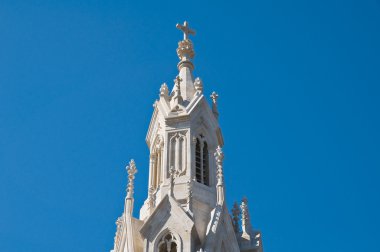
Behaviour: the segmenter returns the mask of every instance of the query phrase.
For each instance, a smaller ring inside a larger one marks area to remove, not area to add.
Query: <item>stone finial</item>
[[[184,33],[184,38],[183,40],[178,42],[177,54],[179,58],[181,61],[178,66],[180,70],[182,65],[186,65],[192,69],[194,68],[190,60],[195,57],[193,56],[195,55],[192,42],[189,38],[189,35],[195,35],[195,31],[189,28],[188,23],[185,21],[183,25],[177,24],[176,27]]]
[[[221,147],[219,146],[218,146],[214,155],[216,160],[217,168],[217,184],[219,185],[223,185],[223,164],[224,154]]]
[[[198,77],[195,79],[194,86],[195,90],[200,92],[202,95],[203,91],[203,84],[202,80]]]
[[[135,175],[137,172],[137,171],[134,160],[132,159],[129,163],[129,164],[126,168],[126,169],[128,173],[128,180],[127,195],[127,199],[131,199],[133,198],[134,188],[134,183]]]
[[[234,202],[234,203],[233,207],[231,211],[232,215],[232,220],[235,233],[239,233],[240,229],[239,231],[239,217],[241,213],[241,210],[240,212],[239,206],[237,202]]]
[[[189,40],[185,40],[178,42],[177,55],[181,61],[180,64],[184,62],[187,62],[187,66],[189,66],[192,70],[194,67],[190,61],[190,60],[194,58],[195,54],[192,42]]]
[[[223,163],[224,155],[222,150],[220,146],[218,146],[215,153],[214,154],[216,162],[217,168],[216,176],[217,178],[217,183],[216,188],[217,186],[217,204],[219,205],[223,205],[224,201],[224,194],[223,175]]]
[[[160,88],[160,97],[162,97],[167,100],[168,98],[169,92],[168,87],[166,83],[163,83]]]
[[[241,212],[242,230],[243,236],[251,236],[252,229],[250,221],[249,211],[248,206],[248,201],[246,197],[245,196],[242,200],[240,207],[241,208]]]
[[[212,111],[216,118],[218,119],[219,113],[217,107],[217,100],[219,95],[214,91],[210,96],[212,100]]]
[[[182,40],[189,40],[189,35],[194,35],[196,34],[195,30],[190,29],[187,20],[186,22],[185,20],[183,25],[177,23],[176,26],[177,29],[181,30],[184,34],[184,39]]]
[[[214,90],[210,96],[212,98],[213,104],[217,104],[217,101],[218,95]]]

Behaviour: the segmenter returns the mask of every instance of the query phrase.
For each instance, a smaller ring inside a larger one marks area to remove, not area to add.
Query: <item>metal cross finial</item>
[[[190,29],[188,25],[188,23],[186,20],[183,25],[179,24],[176,25],[176,28],[180,30],[184,33],[184,40],[188,40],[188,36],[189,34],[191,35],[195,35],[195,30]]]

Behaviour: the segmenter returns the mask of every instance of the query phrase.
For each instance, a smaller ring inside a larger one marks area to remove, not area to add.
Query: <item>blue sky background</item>
[[[150,1],[42,1],[1,0],[0,8],[0,251],[29,252],[72,251],[79,252],[108,251],[112,248],[116,219],[122,212],[127,178],[125,168],[130,158],[135,158],[137,165],[135,215],[147,194],[148,151],[144,139],[161,82],[171,83],[177,73],[176,45],[183,35],[175,29],[175,23],[188,20],[198,33],[193,39],[196,51],[195,74],[203,79],[207,95],[214,90],[219,93],[220,120],[225,140],[225,175],[228,205],[246,195],[249,199],[253,225],[262,230],[265,252],[298,252],[331,251],[338,252],[377,251],[380,234],[380,143],[379,97],[380,93],[380,4],[379,0],[263,1]]]

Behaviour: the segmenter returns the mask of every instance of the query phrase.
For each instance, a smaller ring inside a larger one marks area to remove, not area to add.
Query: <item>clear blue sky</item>
[[[135,215],[147,195],[148,150],[145,143],[145,136],[152,111],[152,106],[162,81],[172,85],[178,60],[175,51],[181,33],[175,29],[175,23],[187,20],[199,33],[193,39],[196,51],[195,74],[203,79],[206,95],[214,90],[219,93],[220,120],[225,140],[225,175],[228,205],[246,195],[249,199],[253,225],[262,230],[265,252],[377,251],[380,234],[380,118],[380,0],[263,1],[172,1],[90,1],[68,0],[57,1],[39,0],[31,1],[1,0],[0,8],[0,251],[27,252],[75,251],[80,252],[107,251],[112,248],[116,219],[122,212],[127,178],[125,168],[129,159],[134,158],[137,165]]]

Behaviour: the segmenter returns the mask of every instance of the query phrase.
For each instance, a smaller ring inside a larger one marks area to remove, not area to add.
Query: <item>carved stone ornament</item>
[[[182,61],[186,61],[193,58],[195,54],[194,52],[193,45],[190,39],[189,40],[189,35],[195,35],[195,31],[189,28],[188,23],[185,21],[183,25],[177,24],[176,27],[184,33],[184,38],[182,41],[178,42],[177,54],[180,60]]]
[[[168,87],[166,83],[163,83],[160,88],[160,97],[162,97],[167,98],[169,94],[169,92]]]
[[[245,196],[242,200],[240,207],[241,209],[241,218],[242,234],[243,232],[242,236],[251,236],[252,229],[250,221],[250,218],[248,206],[248,201],[246,197]]]
[[[177,76],[174,80],[175,85],[173,91],[172,97],[172,101],[174,101],[172,108],[172,112],[176,112],[181,110],[183,109],[182,107],[183,99],[181,95],[180,84],[182,82],[182,78],[179,76]]]
[[[213,104],[217,104],[218,95],[214,90],[210,96],[213,102]]]
[[[218,146],[214,155],[215,157],[217,168],[217,177],[218,185],[224,184],[223,183],[223,164],[224,154],[220,146]]]
[[[197,77],[194,82],[194,84],[195,90],[201,92],[199,93],[203,93],[203,84],[202,80],[198,77]]]
[[[155,196],[155,191],[153,187],[150,187],[148,191],[148,203],[150,208],[152,209],[154,208]]]
[[[134,160],[132,159],[129,164],[126,168],[126,169],[128,173],[128,181],[127,194],[127,198],[133,198],[134,188],[134,183],[135,175],[137,172],[136,166]]]
[[[189,40],[178,41],[177,55],[181,61],[192,59],[194,58],[195,54],[192,42]]]
[[[172,196],[174,196],[174,191],[173,193],[174,187],[174,178],[176,171],[174,167],[175,166],[171,166],[169,170],[170,180],[170,196],[174,197]]]

